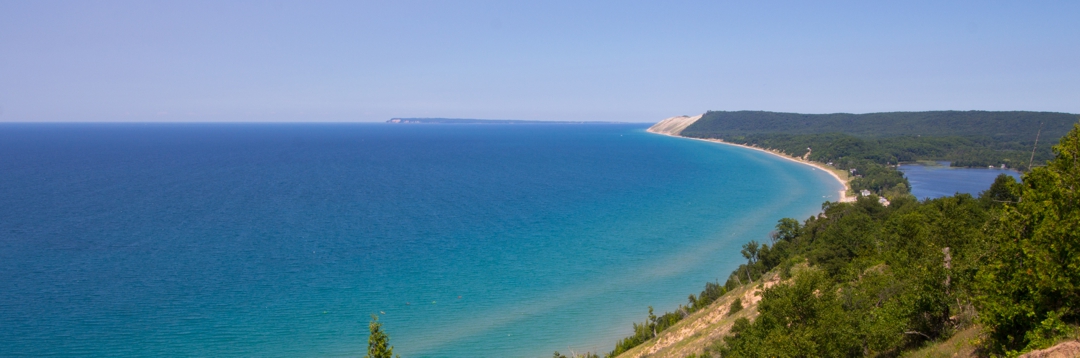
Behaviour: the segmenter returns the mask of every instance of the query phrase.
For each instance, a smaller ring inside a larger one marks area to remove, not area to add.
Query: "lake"
[[[938,165],[920,165],[908,164],[902,165],[898,168],[908,180],[911,185],[911,192],[919,199],[935,198],[953,195],[957,193],[968,193],[975,196],[988,189],[998,175],[1005,174],[1020,180],[1020,173],[1007,169],[959,168],[949,167],[947,162],[939,162]]]

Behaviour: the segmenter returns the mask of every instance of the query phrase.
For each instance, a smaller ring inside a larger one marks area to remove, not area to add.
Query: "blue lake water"
[[[1004,169],[960,168],[949,167],[947,162],[940,165],[901,165],[899,168],[911,185],[911,193],[919,199],[935,198],[953,195],[957,193],[967,193],[977,197],[983,191],[988,189],[998,175],[1006,174],[1020,180],[1020,174],[1016,171]]]
[[[822,201],[835,199],[840,186],[824,172],[752,150],[645,133],[643,125],[401,125],[379,124],[0,124],[0,356],[363,356],[370,314],[379,313],[396,351],[406,357],[549,357],[553,351],[609,351],[653,305],[659,311],[671,310],[710,280],[723,280],[740,262],[739,246],[752,238],[763,242],[779,217],[804,218],[819,211]]]

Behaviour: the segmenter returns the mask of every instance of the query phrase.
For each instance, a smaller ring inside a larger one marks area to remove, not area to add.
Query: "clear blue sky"
[[[1029,110],[1080,113],[1080,2],[905,2],[859,1],[830,3],[745,1],[740,3],[702,2],[467,1],[303,2],[235,1],[42,1],[0,0],[0,121],[383,121],[392,117],[435,117],[555,120],[605,120],[653,122],[669,116],[716,110],[763,110],[812,113],[941,110]]]

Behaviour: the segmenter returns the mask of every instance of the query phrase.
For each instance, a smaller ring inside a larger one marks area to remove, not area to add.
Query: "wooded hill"
[[[746,262],[733,271],[724,285],[710,282],[699,296],[692,296],[675,311],[656,316],[650,308],[646,322],[634,324],[634,334],[618,342],[608,357],[614,357],[656,340],[660,333],[718,301],[749,286],[760,285],[770,271],[784,280],[762,290],[756,316],[736,319],[727,334],[691,357],[897,357],[947,341],[960,331],[982,330],[969,344],[975,346],[975,356],[1012,356],[1080,337],[1080,220],[1080,125],[1076,125],[1054,148],[1055,159],[1024,174],[1021,182],[1001,174],[990,188],[977,197],[967,194],[921,201],[903,195],[885,207],[873,196],[861,197],[854,203],[824,203],[822,213],[802,221],[789,218],[781,219],[766,245],[751,240],[741,250]],[[687,336],[706,335],[698,331]]]
[[[840,113],[830,114],[807,114],[754,111],[710,111],[684,131],[682,135],[703,135],[716,134],[739,135],[763,133],[786,134],[808,134],[841,133],[863,138],[906,136],[944,137],[955,136],[973,138],[983,137],[1003,141],[1033,141],[1041,122],[1047,138],[1055,142],[1069,131],[1077,120],[1077,114],[1049,112],[1003,111],[952,111],[892,112],[857,114]]]
[[[1012,111],[1005,112],[973,111],[894,112],[859,114],[805,114],[756,111],[708,111],[700,119],[681,132],[682,136],[701,138],[717,138],[736,143],[743,143],[780,150],[794,156],[803,156],[809,147],[813,149],[810,159],[825,162],[853,156],[883,164],[921,160],[940,160],[953,162],[953,166],[998,166],[1003,164],[1011,168],[1026,169],[1038,135],[1043,143],[1036,148],[1034,163],[1044,163],[1052,157],[1050,147],[1069,131],[1078,119],[1078,115],[1065,113]]]

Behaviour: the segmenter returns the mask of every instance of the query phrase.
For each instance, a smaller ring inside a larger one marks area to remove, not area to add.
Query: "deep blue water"
[[[370,313],[379,313],[396,351],[407,357],[547,357],[554,351],[608,351],[653,304],[659,311],[672,310],[707,281],[722,280],[742,260],[737,247],[751,239],[763,240],[781,216],[804,218],[817,212],[823,200],[835,200],[839,186],[823,172],[752,150],[644,133],[644,125],[400,125],[378,124],[0,124],[0,356],[363,356]]]
[[[919,200],[949,196],[959,193],[967,193],[977,197],[982,192],[988,189],[999,174],[1007,174],[1020,181],[1020,174],[1016,171],[1005,169],[959,168],[949,167],[947,161],[935,166],[921,165],[901,165],[899,168],[911,185],[911,193]]]

